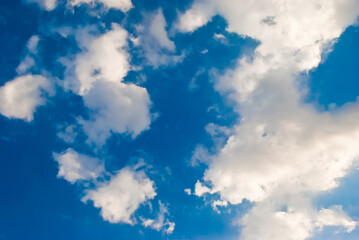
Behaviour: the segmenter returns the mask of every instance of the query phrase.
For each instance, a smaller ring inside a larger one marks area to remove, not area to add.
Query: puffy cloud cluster
[[[94,206],[101,209],[101,215],[103,219],[112,223],[124,223],[132,225],[140,223],[145,227],[151,228],[157,231],[162,231],[167,234],[171,234],[174,231],[175,223],[168,220],[169,216],[169,212],[166,206],[159,201],[159,210],[154,219],[148,219],[142,216],[137,216],[135,213],[141,206],[149,203],[157,194],[155,188],[155,183],[147,176],[145,164],[141,159],[136,166],[127,166],[118,171],[113,175],[105,170],[104,164],[103,160],[79,153],[69,147],[67,150],[61,153],[53,153],[53,158],[57,161],[59,166],[58,177],[63,178],[72,184],[76,183],[81,184],[85,187],[85,196],[81,199],[85,203],[92,200]],[[95,185],[95,188],[89,188],[89,182]],[[110,176],[109,180],[106,179]]]
[[[74,142],[80,127],[87,136],[89,143],[94,143],[100,148],[113,133],[130,134],[133,138],[148,128],[151,122],[150,106],[151,102],[146,89],[130,83],[123,83],[123,79],[131,69],[127,42],[128,32],[117,24],[113,24],[112,29],[101,35],[96,35],[97,30],[91,26],[67,32],[64,36],[70,34],[74,35],[79,46],[82,51],[72,58],[65,58],[61,60],[67,67],[66,77],[64,81],[64,87],[81,96],[88,111],[88,119],[79,118],[76,124],[63,127],[63,132],[59,132],[58,136],[68,143]],[[146,218],[134,214],[138,209],[156,196],[154,183],[147,175],[142,161],[135,166],[124,167],[115,174],[105,171],[103,161],[76,152],[69,148],[64,154],[54,154],[55,159],[59,164],[59,177],[63,177],[72,183],[82,180],[90,180],[96,187],[92,189],[85,188],[85,196],[82,198],[83,202],[93,201],[94,206],[101,209],[101,215],[103,219],[112,223],[125,223],[133,225]],[[149,227],[158,231],[162,230],[169,235],[174,229],[174,224],[168,220],[168,210],[160,204],[160,210],[157,217],[153,220],[147,219],[145,227]]]
[[[113,175],[105,170],[104,164],[103,160],[79,153],[69,147],[67,150],[61,153],[53,153],[53,158],[57,161],[59,166],[58,177],[63,178],[72,184],[79,183],[85,185],[85,195],[82,199],[83,202],[93,201],[94,206],[101,209],[101,215],[103,219],[112,223],[124,223],[133,225],[139,222],[145,227],[148,227],[158,231],[162,231],[167,234],[171,234],[175,228],[175,223],[168,220],[169,216],[169,211],[165,205],[159,202],[159,210],[155,219],[147,219],[142,216],[137,217],[135,213],[141,206],[146,204],[156,196],[155,183],[147,175],[144,161],[139,161],[138,165],[124,167]],[[96,187],[92,189],[88,188],[88,182],[93,183]],[[109,180],[105,179],[110,176]]]
[[[52,95],[54,91],[52,83],[47,79],[40,75],[35,75],[27,74],[29,75],[20,76],[10,81],[6,82],[4,86],[0,87],[0,113],[5,116],[9,118],[15,118],[22,119],[26,121],[32,121],[34,113],[39,106],[45,105],[47,95]]]
[[[64,152],[59,154],[54,152],[54,159],[59,163],[59,168],[58,177],[62,177],[66,180],[73,184],[74,183],[81,180],[94,180],[102,176],[105,170],[104,165],[99,159],[90,157],[86,155],[77,153],[77,152],[70,148]]]
[[[71,76],[65,80],[65,86],[71,89],[76,93],[83,97],[85,105],[89,111],[89,120],[81,120],[79,121],[88,137],[90,143],[94,143],[98,145],[104,144],[111,133],[130,134],[135,137],[148,128],[151,122],[151,117],[150,110],[151,102],[146,89],[136,85],[123,83],[122,81],[130,69],[129,59],[129,55],[126,50],[127,46],[127,31],[116,24],[112,24],[112,30],[100,36],[95,36],[89,32],[93,29],[89,28],[82,29],[76,32],[76,38],[83,51],[77,55],[74,61],[67,65]]]
[[[222,149],[210,159],[209,166],[204,175],[204,181],[210,184],[208,188],[197,182],[195,193],[200,196],[206,193],[219,193],[222,200],[234,204],[239,204],[245,199],[257,204],[240,222],[243,227],[241,239],[293,239],[304,240],[312,236],[314,229],[319,229],[324,226],[342,226],[351,232],[356,223],[336,208],[316,211],[305,196],[329,190],[338,186],[338,182],[359,158],[359,121],[359,103],[355,102],[329,112],[319,112],[311,105],[301,100],[307,89],[300,89],[297,79],[299,74],[315,67],[320,63],[322,54],[340,35],[350,24],[355,23],[359,10],[359,5],[357,0],[335,1],[239,1],[225,0],[223,1],[196,1],[193,6],[179,18],[178,27],[180,31],[192,31],[206,23],[214,14],[221,14],[228,22],[228,31],[260,40],[260,44],[255,51],[253,58],[240,58],[237,68],[229,71],[217,81],[216,88],[237,103],[236,111],[240,114],[240,121],[234,128],[232,134]],[[281,211],[284,205],[288,211]],[[334,215],[337,221],[332,221]]]
[[[98,31],[91,26],[68,32],[63,36],[74,35],[81,50],[73,59],[65,58],[61,60],[67,67],[66,77],[64,81],[64,87],[81,96],[88,111],[88,120],[78,118],[76,125],[63,126],[63,132],[59,132],[58,136],[68,143],[74,142],[80,126],[88,138],[88,141],[99,146],[103,145],[112,133],[123,133],[130,134],[135,137],[150,126],[151,119],[150,110],[151,102],[146,89],[133,84],[122,83],[124,78],[130,70],[128,47],[127,40],[128,32],[118,25],[113,23],[111,30],[101,35],[94,35]],[[141,206],[153,199],[156,195],[154,183],[146,174],[142,162],[135,166],[124,167],[114,175],[104,170],[104,161],[87,156],[69,149],[63,153],[59,154],[54,153],[54,158],[59,164],[59,171],[58,176],[63,178],[72,183],[82,180],[91,181],[96,187],[92,189],[85,189],[85,195],[82,202],[92,201],[95,207],[100,208],[103,219],[112,223],[125,223],[135,225],[139,220],[135,213]],[[160,210],[156,219],[147,221],[143,226],[152,228],[158,231],[162,230],[170,235],[174,229],[174,223],[167,221],[168,210],[160,204]],[[109,180],[104,176],[111,176]]]

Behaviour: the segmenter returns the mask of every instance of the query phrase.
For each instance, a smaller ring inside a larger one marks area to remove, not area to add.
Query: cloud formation
[[[167,234],[172,234],[172,231],[173,233],[175,227],[175,223],[174,222],[170,222],[167,218],[168,218],[169,212],[167,208],[163,203],[159,201],[159,212],[156,218],[154,219],[147,219],[143,218],[141,219],[142,223],[143,226],[148,227],[149,227],[158,231],[164,230],[163,231]]]
[[[151,120],[150,108],[152,104],[146,89],[131,83],[124,83],[123,80],[131,69],[130,62],[130,55],[128,51],[128,32],[119,25],[113,23],[110,30],[99,35],[97,27],[91,26],[75,29],[66,29],[60,33],[65,37],[74,36],[81,51],[75,55],[66,57],[60,60],[66,67],[65,78],[62,85],[65,90],[69,90],[82,97],[87,113],[86,119],[78,117],[76,123],[62,127],[62,131],[58,132],[58,136],[67,143],[74,144],[80,129],[86,134],[89,145],[99,150],[113,133],[128,134],[134,138],[149,127]],[[92,201],[95,207],[100,208],[103,219],[112,223],[124,223],[133,225],[137,224],[139,220],[135,213],[141,206],[153,199],[156,195],[154,183],[146,174],[145,169],[139,169],[145,165],[141,162],[135,166],[127,166],[120,170],[114,175],[104,170],[104,163],[98,159],[77,153],[73,149],[68,149],[63,153],[54,155],[55,159],[59,164],[59,177],[63,177],[72,183],[82,180],[89,180],[96,186],[93,190],[85,186],[85,196],[82,198],[83,202]],[[161,202],[158,216],[154,219],[148,219],[147,224],[141,225],[170,234],[174,231],[174,223],[167,219],[169,214],[167,209]],[[112,176],[108,181],[107,176]]]
[[[69,148],[62,153],[55,153],[53,154],[55,161],[57,161],[59,165],[58,177],[61,177],[73,184],[78,181],[83,180],[94,180],[102,176],[105,171],[104,167],[104,163],[99,160],[100,159],[90,157],[86,155],[81,154],[75,151],[71,148]]]
[[[185,53],[177,54],[175,45],[173,41],[169,38],[168,33],[166,29],[167,23],[163,13],[163,11],[160,7],[159,9],[149,14],[145,14],[143,23],[137,26],[137,30],[138,38],[133,38],[133,43],[143,51],[144,58],[146,59],[146,65],[150,65],[156,68],[163,66],[168,66],[175,65],[183,60],[185,56]]]
[[[244,57],[239,59],[237,68],[229,70],[217,80],[216,89],[238,104],[235,109],[240,117],[240,121],[234,128],[235,133],[231,135],[223,148],[212,157],[203,179],[210,187],[196,184],[195,194],[200,196],[206,193],[219,193],[221,200],[234,204],[239,204],[245,199],[257,204],[240,222],[243,227],[241,239],[293,239],[304,240],[312,236],[315,226],[343,226],[350,232],[356,224],[341,211],[334,209],[315,210],[304,196],[329,190],[338,186],[340,180],[359,158],[358,146],[359,142],[359,104],[355,102],[329,112],[320,112],[308,103],[302,103],[306,89],[300,88],[298,82],[299,74],[318,66],[321,60],[321,55],[340,35],[350,24],[355,23],[359,10],[357,1],[349,0],[340,2],[332,1],[307,2],[299,1],[260,1],[254,2],[225,0],[227,1],[196,1],[190,9],[180,16],[178,26],[180,31],[193,31],[207,22],[216,14],[222,15],[228,22],[227,30],[259,40],[260,44],[255,51],[253,59]],[[333,215],[338,216],[338,221],[329,223]],[[284,205],[288,211],[281,211]]]
[[[174,42],[169,39],[167,34],[166,27],[167,24],[163,14],[163,10],[162,9],[158,9],[156,14],[154,16],[150,24],[150,28],[149,30],[151,35],[156,39],[160,46],[167,49],[171,51],[175,51],[175,47]]]
[[[34,113],[39,106],[45,105],[46,101],[46,96],[54,94],[53,84],[47,79],[40,75],[34,75],[28,74],[28,75],[16,77],[16,78],[10,81],[6,82],[4,86],[0,87],[0,113],[5,116],[9,118],[15,118],[22,119],[26,121],[32,121]]]
[[[102,35],[97,36],[93,33],[97,30],[91,27],[80,29],[75,32],[76,38],[77,41],[82,50],[76,57],[73,70],[75,79],[71,79],[71,82],[67,83],[72,90],[78,94],[83,96],[91,89],[96,81],[103,82],[121,82],[130,69],[129,60],[129,55],[126,49],[127,47],[127,31],[117,24],[113,24],[111,30]]]
[[[156,194],[153,181],[149,179],[144,171],[136,169],[136,167],[126,167],[122,169],[115,175],[111,177],[110,181],[106,182],[101,186],[96,189],[87,191],[86,196],[82,199],[85,203],[89,200],[93,201],[95,207],[101,208],[101,215],[103,219],[113,223],[123,223],[134,224],[137,222],[133,217],[134,212],[139,208],[139,206],[149,200],[154,198]]]
[[[130,134],[133,138],[135,137],[148,128],[151,122],[151,116],[149,110],[151,103],[149,96],[145,88],[140,87],[133,84],[114,83],[108,82],[109,83],[97,82],[91,90],[84,97],[85,104],[90,110],[90,119],[87,121],[79,121],[83,126],[84,131],[87,135],[90,141],[99,144],[103,144],[112,133],[125,133]]]
[[[74,61],[67,64],[68,70],[68,77],[65,81],[65,87],[70,89],[83,97],[85,105],[89,111],[89,120],[81,120],[79,121],[88,137],[89,142],[98,145],[103,145],[112,133],[130,134],[133,138],[148,128],[151,122],[151,116],[150,111],[151,101],[146,89],[133,84],[125,84],[122,81],[130,69],[129,59],[130,57],[127,51],[127,31],[118,25],[113,23],[111,30],[100,36],[96,36],[90,31],[95,31],[90,27],[76,31],[75,35],[79,45],[83,50],[81,53],[77,54]]]

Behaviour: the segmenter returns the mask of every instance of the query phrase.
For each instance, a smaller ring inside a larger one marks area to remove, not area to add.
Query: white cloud
[[[85,104],[91,111],[90,114],[90,119],[87,121],[80,121],[81,124],[90,141],[100,145],[104,143],[107,138],[113,133],[128,133],[135,137],[148,128],[151,122],[151,115],[149,111],[151,104],[149,96],[146,89],[132,84],[127,84],[112,82],[96,82],[91,90],[87,94],[83,96]]]
[[[167,24],[163,14],[163,10],[162,9],[158,9],[156,14],[154,16],[150,24],[149,30],[151,35],[157,40],[160,46],[167,49],[171,51],[175,51],[175,47],[174,42],[169,39],[167,34],[166,27]]]
[[[143,131],[149,128],[151,121],[150,107],[151,103],[149,96],[146,89],[132,84],[125,84],[122,81],[130,69],[129,59],[130,57],[127,51],[127,32],[117,24],[113,24],[111,30],[104,34],[99,36],[94,36],[92,32],[96,31],[90,27],[77,30],[75,35],[78,42],[83,51],[76,56],[74,62],[69,61],[67,64],[67,77],[65,81],[65,87],[71,89],[76,93],[83,97],[85,105],[89,111],[89,120],[78,120],[88,137],[89,143],[94,143],[98,145],[103,145],[112,133],[123,133],[130,134],[135,137]]]
[[[156,218],[157,219],[146,219],[142,218],[141,221],[142,221],[142,225],[146,227],[149,227],[158,231],[163,231],[167,234],[172,234],[172,231],[173,233],[175,227],[175,223],[173,222],[171,222],[167,219],[169,214],[168,210],[166,207],[163,203],[159,202],[159,208],[160,206],[159,212]]]
[[[218,210],[218,206],[222,207],[226,207],[228,206],[228,202],[226,201],[218,200],[216,200],[211,203],[213,204],[211,204],[213,209],[218,213],[220,213],[219,208]]]
[[[140,37],[136,38],[137,46],[141,48],[144,56],[147,61],[146,65],[150,65],[156,68],[164,66],[174,65],[184,60],[185,54],[183,51],[180,55],[176,55],[176,49],[175,45],[173,41],[169,39],[166,29],[167,24],[163,14],[163,10],[161,8],[154,12],[155,13],[145,15],[144,20],[141,25],[137,25],[137,33]]]
[[[241,234],[241,239],[252,240],[262,239],[291,240],[304,240],[312,237],[325,226],[343,227],[348,232],[352,231],[357,223],[353,221],[337,206],[332,207],[328,209],[322,209],[318,211],[308,206],[299,205],[297,208],[291,208],[285,211],[278,210],[273,208],[274,206],[266,202],[258,204],[240,220],[240,224],[244,226],[243,230]]]
[[[208,165],[208,162],[211,157],[211,156],[207,148],[206,148],[202,145],[197,145],[193,153],[190,161],[190,165],[194,167],[199,165],[202,163],[207,163]]]
[[[195,1],[191,8],[179,17],[179,19],[177,23],[177,29],[178,29],[182,32],[192,32],[198,28],[206,24],[211,18],[215,13],[213,6],[211,2],[212,1]]]
[[[347,170],[351,167],[354,160],[358,158],[358,150],[359,128],[357,120],[359,113],[357,104],[351,104],[344,107],[341,111],[333,113],[319,113],[309,106],[296,105],[287,98],[281,99],[280,92],[284,91],[280,87],[278,91],[266,89],[272,96],[268,96],[261,91],[256,97],[263,97],[263,104],[258,103],[254,106],[249,106],[248,111],[255,111],[247,116],[236,128],[236,134],[231,136],[225,146],[215,158],[205,174],[205,179],[213,183],[213,191],[221,193],[224,198],[233,203],[238,204],[244,199],[252,201],[261,201],[271,194],[274,188],[281,187],[285,192],[290,190],[281,185],[293,186],[296,191],[305,191],[318,192],[328,190],[338,185],[338,179],[345,176]],[[277,98],[271,107],[266,105],[271,102],[265,100],[273,97]]]
[[[69,0],[70,4],[74,5],[72,6],[83,4],[92,4],[95,2],[102,3],[105,7],[109,8],[113,8],[118,9],[124,12],[126,12],[130,10],[133,6],[131,0]]]
[[[199,181],[197,181],[195,185],[195,189],[194,194],[195,195],[199,197],[207,193],[210,193],[211,191],[211,189],[205,186]]]
[[[57,4],[57,0],[25,0],[30,3],[35,3],[39,4],[40,7],[48,11],[50,11],[56,8]]]
[[[104,166],[104,162],[97,158],[75,152],[72,148],[68,148],[67,150],[61,153],[53,153],[53,157],[59,166],[58,177],[63,178],[72,184],[79,182],[83,184],[85,195],[81,200],[86,204],[89,200],[93,202],[94,206],[101,209],[101,215],[103,219],[112,223],[124,223],[132,225],[140,223],[144,226],[158,231],[162,231],[167,234],[171,234],[174,230],[175,224],[174,222],[169,221],[169,212],[166,206],[160,200],[158,213],[154,219],[147,219],[141,216],[135,216],[135,212],[139,209],[141,205],[149,204],[152,212],[152,205],[149,201],[155,197],[156,193],[154,183],[146,174],[146,165],[142,159],[134,166],[127,166],[120,170],[114,175],[106,171]],[[89,189],[89,181],[96,185],[96,189]],[[107,176],[112,176],[109,180],[105,180]]]
[[[51,95],[54,93],[52,83],[47,79],[39,75],[24,75],[16,78],[8,82],[6,82],[4,86],[0,87],[0,113],[5,116],[9,118],[17,118],[29,121],[33,121],[33,115],[36,110],[39,106],[45,105],[46,99],[46,95]]]
[[[293,239],[304,240],[311,236],[316,226],[343,226],[349,231],[353,229],[353,221],[343,213],[334,213],[328,210],[316,211],[309,203],[299,207],[293,207],[304,196],[319,193],[337,187],[339,179],[345,176],[347,172],[359,158],[359,102],[351,103],[330,112],[318,112],[311,104],[301,102],[306,89],[299,89],[296,76],[317,66],[321,60],[321,55],[328,45],[332,44],[349,25],[355,22],[359,11],[357,0],[335,1],[260,1],[254,2],[226,0],[222,1],[196,1],[193,6],[179,18],[179,31],[192,31],[205,24],[214,14],[221,14],[228,22],[227,30],[259,40],[260,44],[255,51],[253,60],[245,58],[239,59],[237,69],[230,70],[218,80],[215,88],[237,103],[236,110],[242,119],[235,127],[224,147],[213,156],[204,175],[204,180],[209,186],[196,182],[196,192],[200,196],[206,193],[219,193],[221,199],[233,204],[239,204],[245,199],[256,203],[255,207],[242,219],[243,229],[241,239]],[[283,211],[279,210],[283,204],[293,210]],[[204,21],[189,21],[195,11],[196,18]],[[333,214],[338,217],[338,222],[331,221]],[[208,8],[198,6],[209,4]]]
[[[17,68],[16,69],[17,73],[19,74],[23,74],[25,73],[31,68],[35,65],[35,61],[32,57],[28,56],[26,56],[21,62]]]
[[[30,53],[36,54],[37,52],[38,44],[40,40],[39,36],[37,35],[33,35],[33,37],[32,35],[28,41],[27,46],[27,47]]]
[[[85,95],[92,87],[93,83],[97,81],[108,82],[121,82],[130,69],[129,60],[129,55],[126,50],[127,46],[127,31],[116,24],[112,24],[112,30],[98,37],[90,34],[93,29],[89,28],[81,29],[76,32],[76,38],[83,50],[84,51],[76,56],[74,71],[77,81],[70,80],[72,81],[68,85],[76,92],[81,95]]]
[[[38,35],[35,35],[31,36],[27,43],[27,49],[28,53],[18,66],[16,70],[19,75],[24,74],[30,70],[34,65],[35,67],[35,62],[34,58],[37,53],[38,45],[40,39]]]
[[[149,179],[143,170],[139,170],[135,168],[125,167],[118,172],[114,177],[113,175],[109,182],[105,182],[102,186],[94,190],[88,190],[86,195],[83,199],[84,203],[89,200],[93,201],[95,207],[101,208],[101,215],[103,219],[112,223],[123,223],[134,224],[135,222],[133,215],[138,208],[147,201],[154,198],[156,194],[154,187],[154,182]]]
[[[54,159],[59,163],[59,168],[58,177],[62,177],[66,180],[73,184],[78,181],[83,180],[94,180],[102,175],[105,171],[103,162],[101,163],[99,159],[87,156],[88,155],[81,154],[77,152],[70,148],[68,148],[65,152],[61,153],[53,153]]]
[[[318,212],[317,219],[317,225],[320,229],[324,226],[341,226],[345,228],[347,232],[349,232],[353,231],[358,224],[359,223],[354,221],[344,213],[341,206],[332,206],[331,208],[327,209],[322,209]]]

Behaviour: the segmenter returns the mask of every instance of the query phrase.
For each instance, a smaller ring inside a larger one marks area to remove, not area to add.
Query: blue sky
[[[294,1],[288,4],[283,1],[209,1],[61,0],[0,1],[0,64],[0,239],[231,239],[256,240],[357,239],[359,215],[358,203],[359,117],[359,54],[358,1]]]

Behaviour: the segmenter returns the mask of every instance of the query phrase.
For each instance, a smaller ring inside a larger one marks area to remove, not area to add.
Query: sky
[[[105,239],[128,240],[138,239],[209,240],[354,240],[359,238],[359,66],[359,0],[258,0],[254,1],[228,0],[0,0],[0,240],[25,239]]]

